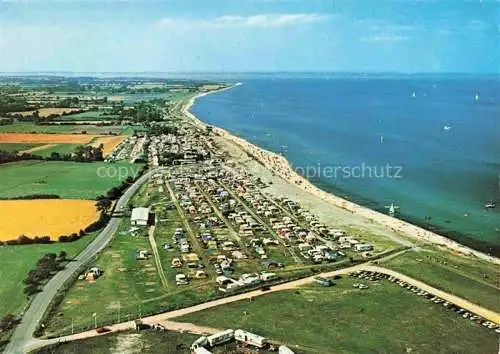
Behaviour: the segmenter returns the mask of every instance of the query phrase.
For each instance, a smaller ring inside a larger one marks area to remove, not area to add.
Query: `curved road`
[[[76,258],[76,260],[67,264],[65,268],[49,280],[40,293],[36,295],[21,320],[10,339],[9,343],[5,349],[4,353],[9,354],[25,353],[27,344],[33,341],[33,334],[47,309],[59,290],[80,268],[84,266],[107,245],[111,238],[117,230],[122,218],[111,218],[108,224],[99,234]],[[123,208],[140,187],[156,172],[161,169],[154,169],[146,173],[137,180],[133,185],[128,188],[118,201],[116,205],[116,210]]]

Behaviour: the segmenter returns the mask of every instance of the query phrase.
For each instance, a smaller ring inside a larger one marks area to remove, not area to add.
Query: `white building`
[[[149,208],[141,207],[137,207],[132,210],[131,217],[131,225],[138,226],[146,226],[148,222],[149,212]]]

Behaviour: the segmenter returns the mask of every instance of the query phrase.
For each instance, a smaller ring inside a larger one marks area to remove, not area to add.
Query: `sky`
[[[485,73],[498,73],[500,66],[500,2],[496,0],[416,0],[350,0],[341,1],[329,0],[133,0],[127,1],[95,0],[0,0],[0,72],[50,71],[97,72],[283,72],[289,71],[314,72]]]

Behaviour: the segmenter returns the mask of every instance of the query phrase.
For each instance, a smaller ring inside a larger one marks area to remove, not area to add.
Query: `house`
[[[355,247],[356,251],[360,252],[364,252],[371,251],[374,249],[372,245],[368,244],[356,244]]]
[[[149,208],[141,207],[135,207],[137,208],[133,208],[131,215],[131,225],[136,226],[147,226],[149,217]]]

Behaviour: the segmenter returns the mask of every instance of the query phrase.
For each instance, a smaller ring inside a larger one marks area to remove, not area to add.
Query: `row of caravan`
[[[228,330],[222,331],[209,336],[203,336],[197,339],[191,346],[192,353],[197,354],[209,354],[212,353],[205,348],[207,347],[213,347],[227,343],[233,340],[259,348],[263,348],[269,344],[265,337],[239,329],[235,330],[229,329]],[[279,346],[279,354],[293,354],[292,350],[285,346]]]

